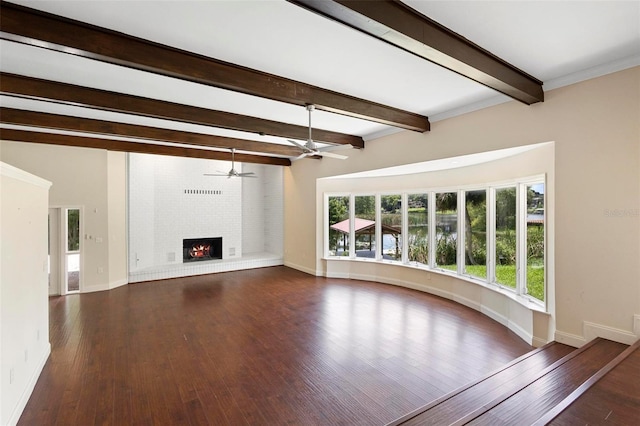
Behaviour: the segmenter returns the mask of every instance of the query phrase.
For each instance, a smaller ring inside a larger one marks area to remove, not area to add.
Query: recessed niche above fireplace
[[[217,259],[222,259],[222,237],[214,237],[212,238],[205,238],[183,239],[183,263],[199,261],[203,261]]]

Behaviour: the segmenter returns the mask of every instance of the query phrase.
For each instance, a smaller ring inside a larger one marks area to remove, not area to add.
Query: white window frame
[[[343,256],[329,256],[329,219],[328,215],[329,197],[349,197],[350,241],[348,260],[372,260],[365,258],[356,258],[355,253],[355,196],[375,196],[375,261],[411,266],[417,266],[441,273],[456,275],[465,279],[513,293],[545,308],[547,302],[548,270],[548,254],[547,215],[545,210],[544,233],[544,299],[540,300],[528,294],[527,289],[527,186],[538,184],[544,184],[544,205],[547,209],[547,188],[546,175],[542,175],[513,179],[495,183],[406,190],[388,190],[376,192],[325,192],[323,211],[324,241],[323,252],[326,259],[343,259]],[[516,289],[496,282],[496,197],[496,190],[515,187],[516,191]],[[486,222],[487,226],[486,257],[487,275],[485,280],[465,273],[465,235],[466,192],[486,190]],[[457,271],[446,270],[436,265],[436,193],[457,193],[457,233],[456,246]],[[427,195],[427,208],[429,257],[427,265],[410,261],[408,257],[409,244],[408,237],[408,199],[409,195]],[[402,254],[401,260],[387,260],[383,258],[382,220],[381,196],[401,195],[402,242],[401,246]]]

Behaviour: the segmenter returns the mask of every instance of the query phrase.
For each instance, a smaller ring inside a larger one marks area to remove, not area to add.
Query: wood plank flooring
[[[616,425],[623,426],[640,424],[640,350],[636,349],[633,353],[597,382],[549,424],[556,425],[573,425],[577,424],[604,425]]]
[[[513,333],[482,314],[450,301],[408,289],[369,282],[318,278],[284,267],[277,267],[128,285],[110,291],[50,298],[51,355],[20,420],[19,425],[176,425],[385,424],[495,369],[532,349]]]
[[[504,394],[515,394],[523,387],[535,380],[539,373],[552,364],[572,352],[574,348],[554,342],[536,351],[532,351],[506,367],[476,383],[469,383],[469,387],[465,387],[427,405],[422,411],[393,424],[406,426],[421,425],[450,425],[467,415],[490,404],[494,399]]]

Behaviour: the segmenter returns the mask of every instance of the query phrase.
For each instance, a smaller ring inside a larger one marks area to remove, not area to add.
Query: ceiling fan
[[[254,172],[250,172],[240,173],[235,170],[235,148],[231,148],[232,159],[232,163],[231,168],[227,173],[220,172],[213,174],[205,173],[204,176],[217,176],[231,178],[239,177],[242,178],[257,178]]]
[[[309,127],[308,125],[309,134],[307,142],[303,145],[291,139],[287,139],[289,142],[302,150],[302,154],[295,159],[294,160],[300,159],[309,156],[318,156],[334,158],[343,160],[348,158],[347,156],[331,152],[331,151],[349,148],[351,148],[351,145],[345,145],[329,146],[321,148],[318,148],[312,138],[311,113],[315,108],[313,104],[307,104],[306,108],[309,114]]]

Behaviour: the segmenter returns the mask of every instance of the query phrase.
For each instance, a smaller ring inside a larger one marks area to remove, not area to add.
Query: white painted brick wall
[[[264,214],[265,206],[263,193],[265,189],[263,185],[266,166],[254,164],[244,164],[243,172],[254,172],[258,178],[246,178],[242,180],[242,235],[243,255],[264,252],[265,250],[265,225]]]
[[[240,179],[228,179],[224,177],[211,177],[202,175],[206,173],[227,172],[231,167],[230,162],[140,154],[130,154],[129,172],[130,260],[130,270],[176,263],[182,263],[182,238],[213,237],[223,237],[223,258],[229,258],[230,249],[235,249],[235,257],[239,257],[242,252],[242,183]],[[169,261],[170,254],[175,254],[175,261]],[[241,164],[236,164],[236,169],[241,170]],[[136,254],[139,261],[135,261]]]
[[[283,256],[284,229],[283,225],[284,219],[284,202],[283,179],[283,171],[282,167],[270,166],[264,166],[264,178],[263,182],[264,190],[264,221],[265,239],[264,249],[265,251],[279,256]]]

